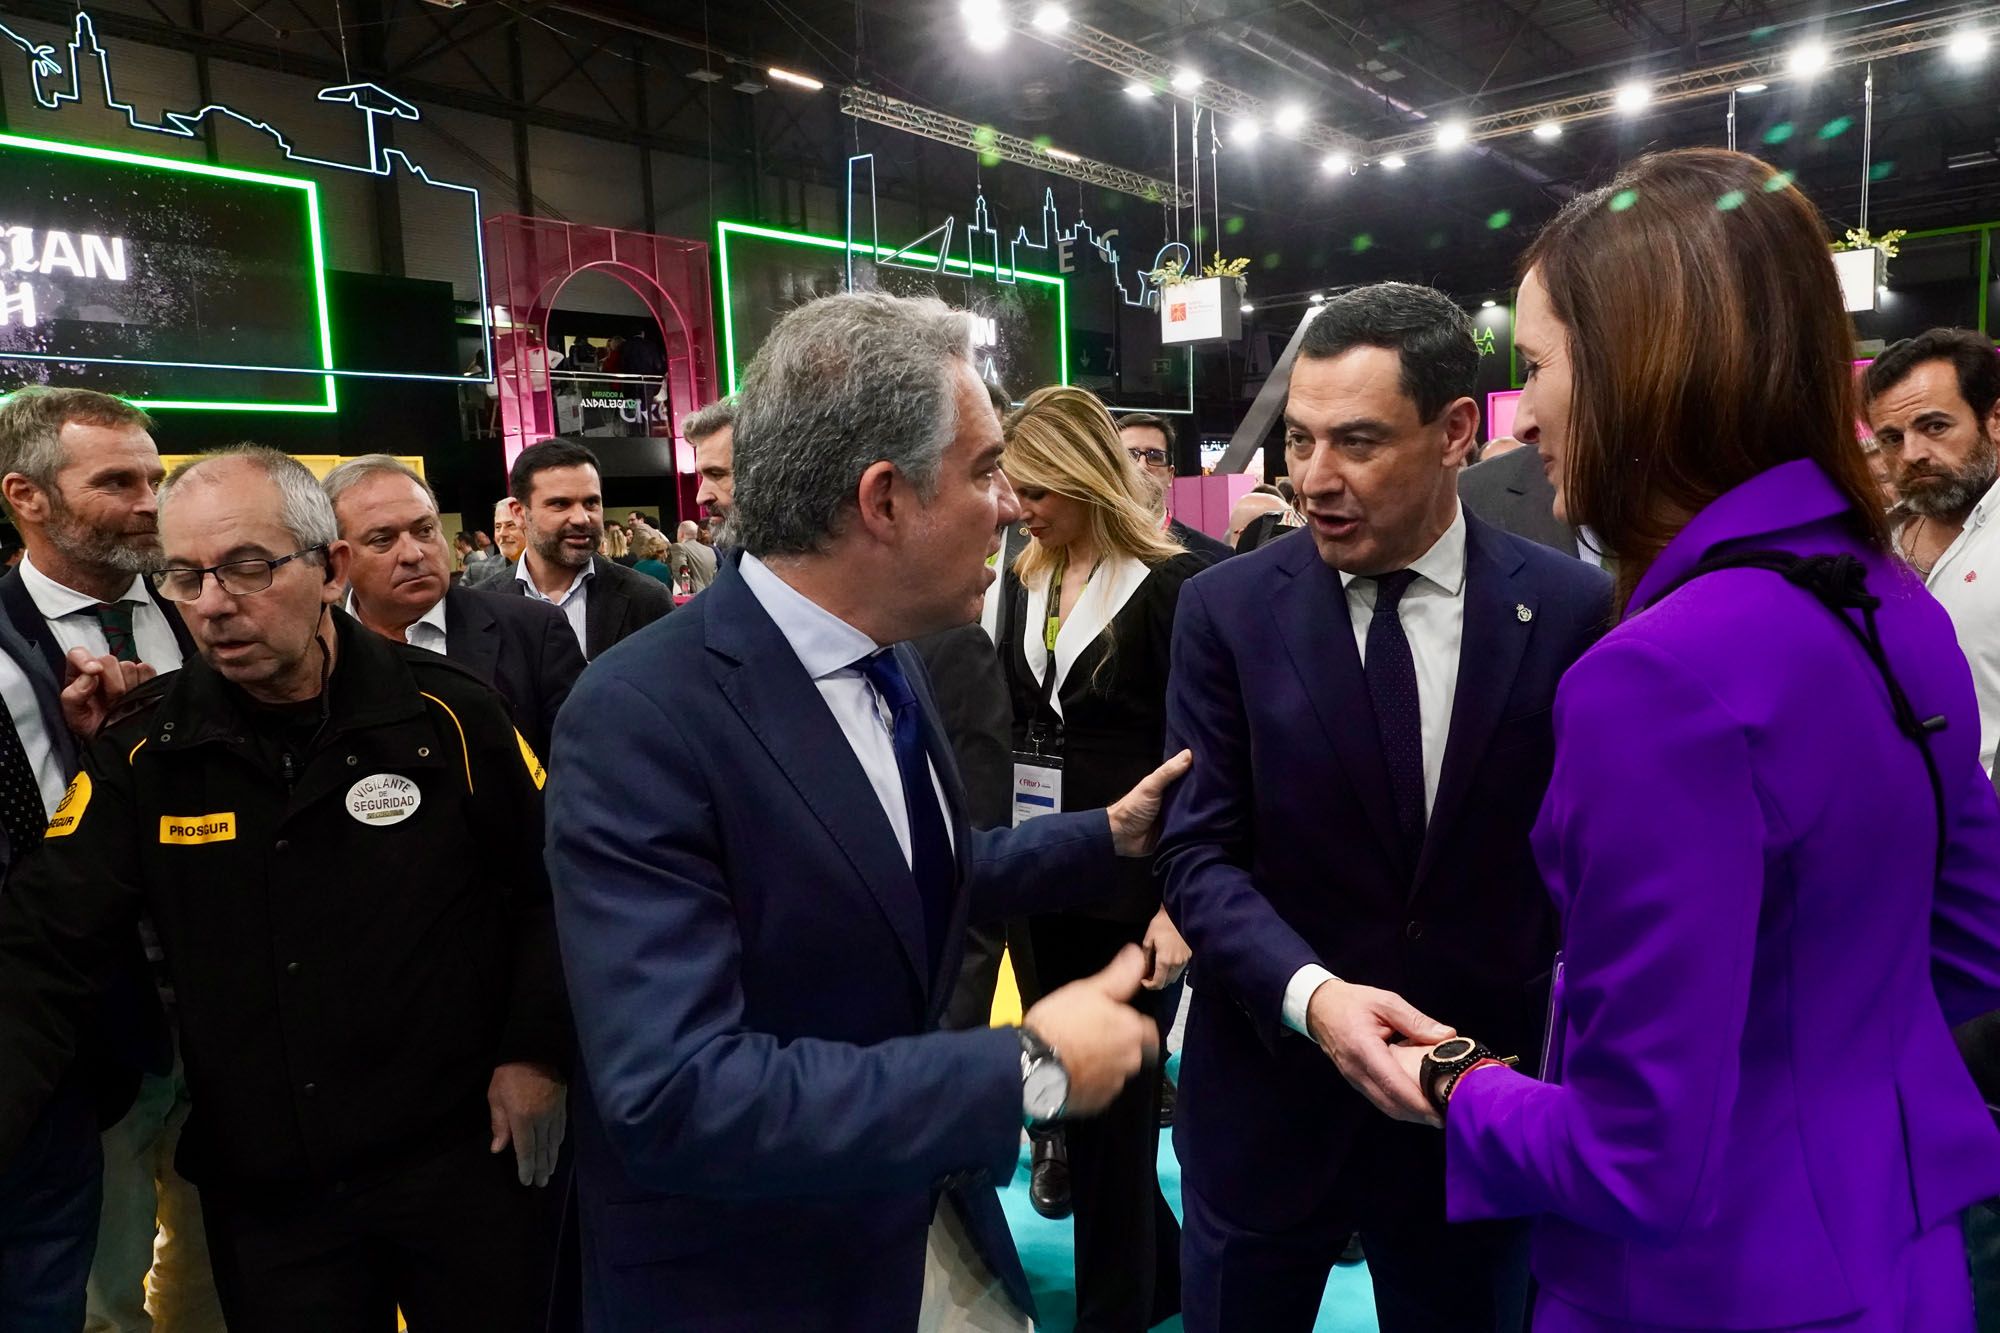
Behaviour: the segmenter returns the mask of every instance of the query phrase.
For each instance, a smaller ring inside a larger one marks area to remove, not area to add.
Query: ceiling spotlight
[[[1233,123],[1230,132],[1231,142],[1239,146],[1247,146],[1254,143],[1261,134],[1261,127],[1255,119],[1242,119]]]
[[[1739,86],[1735,91],[1741,94],[1755,94],[1768,91],[1769,85],[1764,82],[1753,82]]]
[[[1651,100],[1651,88],[1643,82],[1633,81],[1619,86],[1614,94],[1614,105],[1617,110],[1629,114],[1637,112],[1646,106]]]
[[[1563,127],[1555,121],[1544,121],[1537,124],[1531,132],[1536,139],[1546,142],[1551,142],[1562,137]]]
[[[1251,303],[1245,302],[1240,305],[1240,313],[1247,315],[1254,312],[1254,307]]]
[[[1340,152],[1333,152],[1324,157],[1321,162],[1321,170],[1325,173],[1331,175],[1347,173],[1352,170],[1352,159],[1348,154]]]
[[[1000,0],[961,0],[959,9],[966,26],[968,43],[975,49],[982,51],[995,51],[1005,44],[1009,36],[1008,17]]]
[[[1063,5],[1056,3],[1044,3],[1037,8],[1032,19],[1032,24],[1037,30],[1047,33],[1058,33],[1069,26],[1070,18],[1068,11]]]
[[[1816,41],[1806,41],[1793,49],[1787,60],[1787,67],[1793,75],[1804,78],[1810,78],[1822,71],[1829,64],[1830,56],[1827,47]]]
[[[1406,160],[1400,155],[1390,155],[1380,159],[1380,166],[1387,170],[1393,171],[1402,169],[1406,164]]]
[[[1279,133],[1289,137],[1297,135],[1307,122],[1307,113],[1304,107],[1294,102],[1280,108],[1274,116],[1274,127]]]
[[[824,84],[819,80],[781,68],[771,67],[766,71],[771,80],[815,92],[823,90]]]
[[[1060,161],[1075,163],[1082,160],[1078,154],[1055,147],[1045,147],[1043,150],[1047,156]]]
[[[1191,94],[1202,86],[1204,79],[1200,73],[1188,67],[1179,67],[1172,73],[1170,85],[1174,91]]]
[[[990,25],[979,23],[969,25],[967,33],[968,44],[974,49],[983,52],[997,51],[1006,44],[1009,34],[1008,29],[1003,25]]]
[[[1495,300],[1489,298],[1481,301],[1481,310],[1494,308],[1497,304]]]
[[[1314,305],[1318,305],[1323,303],[1325,299],[1324,295],[1318,292],[1314,292],[1309,295],[1309,302]]]
[[[1135,100],[1151,99],[1154,95],[1154,90],[1150,85],[1134,81],[1126,84],[1123,90],[1126,96]]]
[[[1452,120],[1441,125],[1437,132],[1436,141],[1439,148],[1444,149],[1456,148],[1464,145],[1469,139],[1469,126],[1462,120]]]
[[[1953,37],[1946,48],[1949,58],[1956,63],[1969,65],[1981,60],[1989,50],[1991,40],[1989,34],[1983,31],[1968,29],[1960,32]]]

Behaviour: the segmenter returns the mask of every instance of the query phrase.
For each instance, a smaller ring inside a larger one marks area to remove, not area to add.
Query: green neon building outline
[[[172,171],[257,184],[302,190],[305,194],[316,313],[319,325],[320,369],[334,370],[329,308],[325,277],[324,247],[316,181],[308,179],[140,154],[118,149],[41,139],[0,132],[0,146]],[[221,410],[316,414],[331,414],[339,411],[335,376],[323,375],[325,403],[276,404],[199,400],[131,399],[135,405],[151,409]],[[79,364],[147,364],[142,359],[75,358]],[[244,369],[216,365],[215,369]]]
[[[738,391],[738,364],[731,285],[730,235],[737,234],[843,252],[847,244],[841,240],[729,221],[718,222],[718,253],[728,391],[732,395]],[[1070,381],[1069,348],[1067,324],[1067,282],[1061,277],[1018,270],[1007,270],[1016,280],[1054,286],[1058,296],[1060,382],[1066,386]],[[944,258],[943,269],[998,275],[999,271],[993,265],[973,263],[954,257]],[[884,259],[905,253],[879,245],[872,248],[875,258]],[[908,258],[935,263],[937,256],[912,253]],[[871,247],[856,243],[855,252],[867,253]]]

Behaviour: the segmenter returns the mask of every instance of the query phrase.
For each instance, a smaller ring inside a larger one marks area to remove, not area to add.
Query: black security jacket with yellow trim
[[[0,1168],[4,1168],[74,1055],[78,1028],[100,1002],[142,911],[150,911],[164,946],[178,1002],[182,1049],[195,1110],[182,1140],[181,1167],[199,1186],[272,1197],[367,1178],[489,1130],[484,1091],[497,1064],[529,1060],[566,1073],[574,1046],[542,857],[541,766],[491,689],[445,658],[373,635],[333,609],[338,642],[325,708],[261,709],[197,658],[134,695],[93,742],[41,848],[14,868],[0,903]]]

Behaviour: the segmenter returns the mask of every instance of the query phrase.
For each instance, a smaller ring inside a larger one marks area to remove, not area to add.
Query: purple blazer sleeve
[[[1572,892],[1565,933],[1567,1035],[1560,1084],[1544,1084],[1510,1071],[1483,1071],[1464,1082],[1446,1117],[1448,1212],[1452,1221],[1552,1213],[1599,1232],[1654,1244],[1668,1244],[1685,1223],[1737,1092],[1737,1050],[1745,1022],[1764,880],[1765,819],[1744,730],[1691,671],[1658,646],[1628,640],[1601,647],[1574,666],[1556,704],[1557,760],[1538,838],[1561,848],[1560,874]]]
[[[1224,989],[1240,1002],[1266,1043],[1274,1047],[1284,1037],[1283,1001],[1286,985],[1301,967],[1319,961],[1314,951],[1253,884],[1250,869],[1255,788],[1241,688],[1229,650],[1215,628],[1198,580],[1183,587],[1175,622],[1167,702],[1166,753],[1192,749],[1194,766],[1168,796],[1159,850],[1164,906],[1201,961],[1202,987]]]

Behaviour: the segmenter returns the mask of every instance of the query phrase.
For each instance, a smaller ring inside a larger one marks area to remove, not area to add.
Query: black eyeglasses
[[[1157,448],[1148,449],[1132,448],[1126,451],[1135,462],[1153,466],[1165,466],[1169,460],[1169,456],[1166,450]]]
[[[236,596],[255,594],[268,589],[272,585],[276,568],[303,557],[327,551],[325,545],[316,545],[279,558],[240,560],[203,568],[169,567],[152,572],[149,578],[163,597],[175,602],[186,603],[199,600],[206,576],[213,575],[224,592]]]

